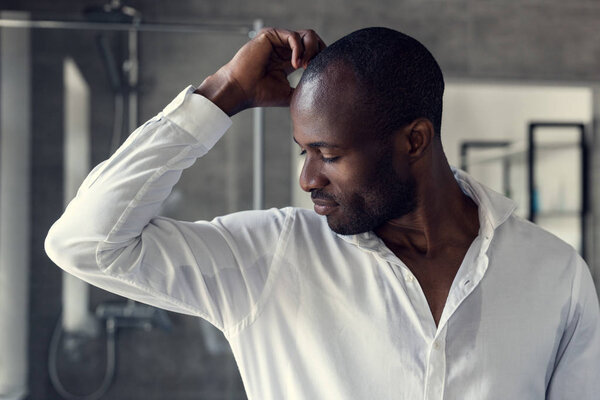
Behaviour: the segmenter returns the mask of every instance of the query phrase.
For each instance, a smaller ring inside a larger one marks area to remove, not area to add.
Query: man
[[[598,302],[587,266],[571,247],[550,234],[514,215],[515,204],[447,164],[440,139],[443,86],[442,74],[432,55],[416,40],[387,28],[369,28],[350,34],[327,48],[313,31],[264,30],[237,53],[231,61],[197,87],[184,90],[164,111],[134,132],[117,153],[94,169],[83,183],[79,193],[50,231],[45,245],[49,255],[60,267],[99,287],[156,306],[205,318],[224,332],[232,347],[249,399],[596,399],[600,390],[600,320]],[[292,208],[244,212],[196,223],[177,221],[155,215],[183,170],[208,151],[228,128],[231,115],[251,106],[290,106],[295,139],[306,158],[299,184],[312,195],[316,212]],[[295,91],[286,80],[287,74],[300,67],[308,68]]]

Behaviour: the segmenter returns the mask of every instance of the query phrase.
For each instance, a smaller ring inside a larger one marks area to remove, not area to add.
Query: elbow
[[[50,229],[45,239],[44,244],[44,248],[47,255],[55,264],[60,265],[60,256],[62,253],[63,240],[57,232],[56,226],[56,222]]]
[[[65,228],[59,219],[50,229],[44,241],[44,249],[49,258],[58,266],[64,270],[77,276],[77,271],[80,271],[91,268],[97,268],[95,257],[95,253],[97,244],[92,241],[84,239],[85,235],[83,235],[75,229]]]
[[[69,260],[69,247],[66,243],[70,240],[60,233],[59,222],[57,220],[50,229],[44,241],[44,248],[47,255],[56,265],[64,269],[67,269],[68,265],[73,264],[67,260]]]

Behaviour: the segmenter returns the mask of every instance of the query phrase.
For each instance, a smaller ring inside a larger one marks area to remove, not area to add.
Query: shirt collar
[[[484,224],[489,224],[490,228],[494,230],[507,220],[510,215],[514,212],[517,207],[516,203],[512,200],[480,183],[464,171],[454,167],[451,167],[454,176],[464,193],[472,199],[478,205],[480,220],[480,225],[483,229]]]
[[[480,234],[490,240],[493,235],[494,230],[507,220],[509,216],[513,213],[517,206],[514,201],[480,183],[464,171],[454,167],[451,167],[454,177],[464,193],[468,196],[477,204],[479,212],[480,228]],[[381,246],[381,241],[374,232],[371,231],[353,235],[346,235],[336,234],[342,239],[352,244],[367,249],[374,250]]]

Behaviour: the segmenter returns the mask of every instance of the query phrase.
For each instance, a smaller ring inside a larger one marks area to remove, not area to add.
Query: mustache
[[[319,189],[314,189],[310,192],[311,194],[311,199],[319,199],[328,200],[332,201],[337,202],[335,198],[331,195],[326,193]]]

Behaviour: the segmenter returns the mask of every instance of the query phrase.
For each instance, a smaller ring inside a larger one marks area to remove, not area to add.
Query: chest
[[[548,333],[558,331],[561,306],[554,295],[544,298],[529,296],[525,289],[538,277],[515,282],[505,268],[491,268],[486,276],[461,302],[437,336],[425,314],[427,310],[418,290],[412,290],[411,283],[404,280],[408,271],[391,258],[375,257],[358,251],[355,258],[319,257],[292,258],[300,261],[283,268],[256,322],[249,325],[240,337],[251,341],[242,348],[248,349],[248,360],[242,373],[246,381],[265,377],[256,387],[270,388],[269,384],[281,384],[281,393],[273,389],[271,397],[258,392],[253,398],[312,398],[375,399],[420,398],[455,398],[459,399],[543,398],[547,384],[547,367],[554,364],[549,356],[560,339]],[[403,261],[420,281],[425,293],[431,293],[428,284],[435,288],[445,281],[448,289],[462,262],[461,257],[416,262],[405,255]],[[256,368],[256,357],[263,357],[262,365],[279,362],[278,368]],[[462,275],[464,271],[476,271],[475,266],[458,271],[459,278],[475,280],[475,274]],[[465,263],[473,263],[476,258],[466,254]],[[434,273],[446,268],[446,274]],[[502,260],[497,260],[498,265],[506,265]],[[239,356],[242,367],[245,360]],[[532,308],[537,312],[529,316]]]
[[[453,248],[446,252],[442,255],[434,258],[428,258],[417,255],[391,249],[398,257],[410,270],[419,284],[427,301],[429,307],[434,320],[437,326],[440,319],[449,294],[450,289],[458,271],[466,255],[468,248]]]

